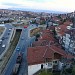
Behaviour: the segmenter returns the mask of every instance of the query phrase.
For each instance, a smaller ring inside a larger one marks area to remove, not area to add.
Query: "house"
[[[27,55],[27,60],[28,60],[28,75],[32,75],[39,71],[39,70],[41,70],[42,68],[52,68],[52,63],[51,60],[53,58],[53,53],[52,52],[49,54],[49,52],[47,52],[48,51],[47,49],[46,46],[43,46],[43,47],[42,46],[39,46],[39,47],[31,47],[31,48],[28,48],[28,55]],[[46,62],[46,60],[50,61],[49,64]],[[46,53],[48,53],[47,56],[46,56]],[[48,67],[48,65],[50,66]],[[45,57],[46,56],[46,57]]]
[[[38,41],[33,42],[32,45],[33,47],[38,46],[44,46],[52,44],[56,43],[55,42],[55,38],[52,36],[54,35],[52,31],[49,29],[45,29],[47,30],[43,30],[41,33],[40,38],[39,36]],[[51,26],[51,29],[53,29],[55,28]]]
[[[32,47],[28,48],[27,58],[28,62],[28,75],[32,75],[39,71],[39,70],[44,69],[57,70],[61,70],[63,66],[64,62],[63,61],[68,59],[66,58],[70,59],[68,58],[73,58],[73,56],[69,54],[71,56],[69,57],[64,50],[62,50],[60,46],[51,45],[50,47],[48,46],[40,46]]]
[[[70,52],[74,52],[74,51],[72,51],[73,49],[72,49],[73,46],[72,46],[72,44],[70,45],[70,38],[71,36],[70,35],[72,30],[70,30],[71,26],[73,25],[71,22],[64,22],[65,23],[56,27],[55,26],[56,36],[58,39],[60,44],[65,48],[65,50],[70,51]],[[70,45],[70,46],[69,45]],[[71,47],[71,48],[70,48]]]

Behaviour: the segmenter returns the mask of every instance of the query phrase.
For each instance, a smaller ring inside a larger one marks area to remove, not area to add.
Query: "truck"
[[[22,53],[19,53],[17,59],[16,58],[16,63],[17,63],[21,64],[23,56]]]
[[[22,52],[21,54],[20,52],[17,57],[16,62],[14,66],[12,71],[12,75],[18,75],[19,70],[22,62],[23,56]]]
[[[14,66],[13,70],[12,71],[12,75],[17,75],[20,68],[20,64],[18,63],[17,62]]]

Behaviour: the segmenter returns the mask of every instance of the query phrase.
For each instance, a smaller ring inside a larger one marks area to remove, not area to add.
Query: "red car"
[[[29,26],[24,26],[24,28],[27,28]]]

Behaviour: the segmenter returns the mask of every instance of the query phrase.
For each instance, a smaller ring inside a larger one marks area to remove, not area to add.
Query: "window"
[[[52,66],[52,62],[49,62],[48,65],[48,67],[51,67]]]
[[[53,61],[53,64],[57,64],[58,62],[57,61]]]

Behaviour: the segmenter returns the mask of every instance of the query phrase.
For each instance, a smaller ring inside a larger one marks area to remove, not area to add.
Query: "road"
[[[28,33],[29,29],[30,28],[26,28],[24,29],[23,27],[22,32],[20,38],[16,47],[13,54],[6,67],[5,70],[4,70],[2,75],[10,75],[12,72],[12,70],[16,62],[16,59],[18,55],[18,51],[16,50],[18,46],[19,48],[20,46],[20,51],[24,53],[23,55],[23,59],[21,67],[19,74],[20,75],[25,75],[26,74],[27,75],[28,71],[27,73],[28,68],[27,70],[28,66],[27,65],[27,58],[26,60],[27,56],[26,58],[27,54],[27,48],[30,43],[30,42],[28,35],[29,31]],[[30,39],[33,40],[31,37]],[[24,39],[22,39],[23,36]]]
[[[8,24],[5,25],[4,25],[6,29],[5,30],[1,38],[1,39],[4,38],[2,41],[2,43],[0,46],[0,55],[3,53],[6,48],[9,43],[10,38],[12,29],[9,33],[9,29],[14,27]],[[4,48],[2,48],[2,45],[3,45],[7,46]],[[10,33],[9,35],[7,34]]]
[[[18,75],[27,75],[28,71],[27,73],[28,69],[27,58],[27,47],[30,46],[33,41],[34,41],[35,37],[31,38],[30,36],[29,38],[29,31],[34,28],[38,26],[32,25],[29,27],[24,29],[23,27],[22,32],[20,38],[16,47],[9,61],[8,62],[8,63],[2,74],[3,75],[11,75],[12,71],[13,68],[16,62],[16,59],[18,55],[18,51],[16,50],[18,46],[19,48],[20,46],[20,51],[24,53],[23,55],[23,59],[20,70]],[[23,36],[24,39],[22,39]]]

